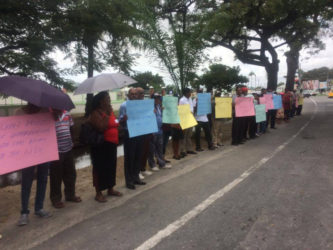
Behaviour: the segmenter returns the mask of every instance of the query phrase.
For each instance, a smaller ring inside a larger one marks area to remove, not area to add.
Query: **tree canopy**
[[[161,76],[157,74],[153,75],[152,72],[148,71],[147,72],[139,73],[135,74],[133,77],[137,82],[138,83],[131,85],[134,87],[140,87],[146,90],[151,86],[154,88],[155,92],[160,92],[163,87],[165,87],[165,84],[162,77]]]
[[[315,69],[305,72],[301,71],[301,76],[302,76],[301,80],[314,80],[325,81],[329,79],[333,79],[333,68],[323,67]]]
[[[54,1],[41,0],[31,1],[8,0],[4,0],[0,2],[0,14],[1,18],[0,27],[0,74],[27,76],[44,79],[55,85],[65,86],[67,88],[72,87],[68,82],[62,79],[60,70],[57,67],[57,62],[52,59],[50,54],[58,46],[63,45],[62,35],[62,27],[55,25],[59,19],[60,13],[66,1]]]
[[[161,63],[168,71],[179,92],[192,81],[196,71],[205,57],[203,52],[204,46],[201,38],[204,27],[201,22],[202,13],[198,8],[197,2],[202,1],[188,0],[178,0],[152,1],[146,0],[140,7],[142,20],[141,25],[141,36],[143,40],[143,48],[148,50],[159,59]]]
[[[231,91],[232,88],[235,84],[244,83],[248,82],[248,78],[244,76],[239,74],[240,72],[240,68],[238,67],[229,67],[225,65],[221,64],[214,64],[210,66],[209,65],[209,70],[208,70],[201,76],[199,81],[201,85],[207,86],[206,87],[208,91],[209,91],[213,89],[213,88],[227,91]]]

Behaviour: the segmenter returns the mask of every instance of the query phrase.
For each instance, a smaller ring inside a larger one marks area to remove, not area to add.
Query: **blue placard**
[[[282,107],[282,99],[281,95],[277,95],[275,94],[274,93],[273,98],[274,109],[281,109]]]
[[[197,95],[198,99],[197,104],[197,115],[205,115],[210,114],[212,113],[211,100],[211,94],[209,93],[198,93]]]
[[[156,117],[154,111],[154,102],[153,98],[148,100],[130,100],[126,102],[126,111],[128,119],[127,124],[128,129],[130,138],[146,134],[154,133],[158,132],[157,122]]]

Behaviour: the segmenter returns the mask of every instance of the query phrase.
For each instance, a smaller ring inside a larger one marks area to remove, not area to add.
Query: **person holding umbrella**
[[[48,176],[50,163],[46,162],[38,165],[29,167],[22,170],[21,191],[21,214],[20,218],[18,222],[18,226],[23,226],[29,224],[29,202],[32,184],[35,174],[35,170],[37,170],[37,186],[35,200],[35,215],[41,218],[46,218],[51,216],[51,214],[43,209],[43,207],[47,185]],[[15,115],[35,114],[42,112],[48,112],[47,110],[30,103],[16,110]]]

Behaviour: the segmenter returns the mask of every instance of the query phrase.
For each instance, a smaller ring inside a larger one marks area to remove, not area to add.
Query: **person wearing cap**
[[[183,137],[180,141],[180,151],[181,151],[180,155],[181,157],[185,157],[187,154],[188,153],[193,154],[197,154],[193,151],[192,142],[192,135],[193,127],[186,129],[183,130]],[[185,88],[183,91],[183,96],[179,101],[179,105],[186,105],[186,104],[190,105],[190,109],[192,113],[194,112],[194,108],[193,103],[191,96],[192,94],[192,90],[188,88]]]
[[[196,151],[200,152],[204,150],[201,147],[201,142],[200,144],[201,138],[201,129],[203,129],[205,134],[205,138],[207,142],[209,151],[210,150],[213,150],[217,148],[214,145],[213,147],[211,131],[208,118],[207,115],[198,115],[196,114],[195,117],[198,123],[199,124],[195,127],[195,131]],[[197,108],[197,99],[194,99],[193,104],[195,111],[195,113],[198,113],[196,112]],[[199,93],[203,93],[203,89],[199,89],[198,92]]]

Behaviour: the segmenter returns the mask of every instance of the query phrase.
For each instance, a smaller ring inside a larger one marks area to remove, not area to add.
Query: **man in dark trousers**
[[[119,115],[119,121],[121,125],[125,131],[124,140],[124,164],[126,187],[129,189],[135,189],[135,185],[145,185],[146,183],[141,181],[139,177],[142,161],[142,137],[140,136],[130,138],[127,127],[126,101],[120,106]],[[131,88],[128,93],[128,100],[133,100],[138,99],[139,96],[143,95],[143,91],[140,87],[140,89]]]
[[[271,109],[269,110],[268,111],[268,116],[267,118],[266,129],[270,123],[270,128],[272,129],[276,129],[275,124],[276,117],[277,111],[276,109]],[[267,94],[271,94],[272,95],[274,94],[272,90],[271,89],[267,89]]]
[[[240,85],[239,84],[236,88],[236,94],[232,96],[232,115],[233,119],[232,126],[232,143],[230,144],[237,146],[235,145],[244,144],[242,143],[241,126],[241,117],[236,117],[235,108],[235,101],[237,97],[242,97],[242,86]]]

